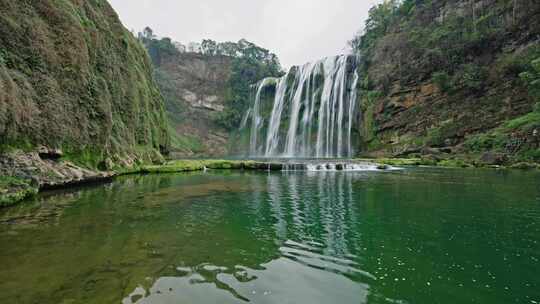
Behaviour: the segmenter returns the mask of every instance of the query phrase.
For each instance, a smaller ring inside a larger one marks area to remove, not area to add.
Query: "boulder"
[[[501,165],[505,164],[508,160],[508,156],[507,155],[503,153],[491,152],[487,152],[482,155],[480,159],[481,163],[485,164],[486,165]]]

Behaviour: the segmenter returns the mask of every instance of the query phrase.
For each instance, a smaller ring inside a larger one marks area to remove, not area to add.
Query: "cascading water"
[[[356,69],[357,63],[357,57],[348,55],[329,57],[313,63],[309,63],[301,67],[293,67],[280,79],[271,78],[265,79],[258,84],[253,104],[246,114],[242,125],[247,127],[247,120],[251,117],[250,143],[249,156],[271,158],[278,157],[333,158],[352,157],[354,153],[352,131],[357,120],[356,116],[357,88],[359,77]],[[261,96],[264,90],[272,85],[275,86],[272,108],[266,106],[267,111],[261,111]]]
[[[252,121],[250,139],[250,155],[258,155],[259,151],[258,150],[259,147],[258,142],[258,135],[262,126],[263,119],[260,115],[260,105],[261,91],[270,83],[275,82],[276,78],[266,78],[261,81],[257,87],[257,90],[253,107],[249,109],[242,123],[242,129],[245,125],[250,115],[252,116]]]

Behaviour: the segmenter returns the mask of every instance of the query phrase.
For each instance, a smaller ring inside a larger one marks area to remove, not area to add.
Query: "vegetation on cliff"
[[[467,153],[499,152],[509,156],[512,161],[540,161],[540,119],[534,111],[540,101],[540,39],[540,7],[533,0],[497,1],[493,0],[471,1],[460,0],[428,1],[405,0],[401,1],[389,0],[372,8],[364,30],[351,41],[352,48],[362,56],[361,107],[363,111],[363,130],[364,148],[372,153],[396,156],[434,150],[428,148],[444,148],[454,154]]]
[[[144,158],[167,149],[169,139],[162,97],[152,78],[151,63],[143,47],[123,26],[106,0],[80,1],[69,0],[25,1],[0,1],[0,147],[4,150],[17,149],[34,150],[40,145],[63,150],[67,158],[95,166],[108,159],[116,163],[128,155],[133,158]]]

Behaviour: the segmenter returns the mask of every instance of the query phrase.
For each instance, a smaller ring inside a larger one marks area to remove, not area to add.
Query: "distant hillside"
[[[177,156],[222,156],[230,154],[230,148],[243,116],[251,102],[252,86],[265,77],[281,75],[281,68],[276,55],[245,40],[220,43],[210,40],[205,40],[201,43],[191,43],[187,48],[168,38],[157,38],[149,27],[139,34],[139,39],[146,45],[155,67],[155,78],[164,96],[172,134],[172,152]]]
[[[516,161],[540,161],[540,5],[534,0],[497,1],[493,0],[471,1],[457,0],[435,1],[386,1],[372,9],[364,31],[352,41],[353,48],[362,56],[363,80],[361,84],[362,131],[364,153],[375,155],[401,155],[446,153],[479,156],[486,152],[496,153],[498,158]]]

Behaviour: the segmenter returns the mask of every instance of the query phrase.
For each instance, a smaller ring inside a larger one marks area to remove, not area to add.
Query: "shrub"
[[[458,126],[452,119],[450,119],[443,122],[440,126],[429,129],[425,138],[424,143],[425,145],[434,147],[441,146],[445,146],[445,140],[448,139],[453,138],[456,134]]]
[[[446,92],[450,90],[451,86],[451,81],[450,77],[447,72],[443,71],[441,72],[437,72],[433,73],[432,77],[432,81],[442,92]]]
[[[530,161],[540,162],[540,149],[534,149],[530,150],[526,150],[519,153],[519,158],[523,160]]]
[[[519,76],[528,88],[529,94],[537,103],[540,103],[540,57],[531,61],[529,68],[524,72],[520,73]]]
[[[506,140],[505,136],[501,134],[495,133],[489,134],[479,134],[474,136],[470,138],[465,141],[465,147],[472,151],[480,152],[482,151],[495,150],[503,148],[505,146]]]
[[[455,82],[459,82],[467,89],[474,91],[479,91],[483,86],[484,81],[487,79],[487,74],[485,69],[474,64],[464,64],[460,72],[456,74]]]
[[[515,77],[526,69],[526,64],[521,57],[514,54],[507,54],[500,58],[497,62],[497,69],[499,73],[506,76],[510,76]]]

